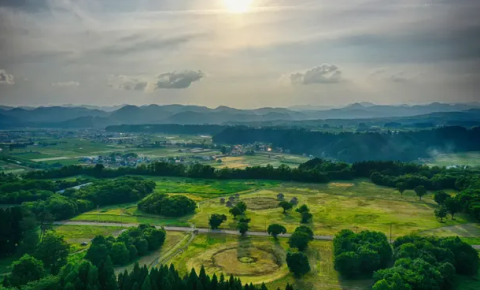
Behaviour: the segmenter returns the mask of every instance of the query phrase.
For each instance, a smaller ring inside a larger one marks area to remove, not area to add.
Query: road
[[[196,230],[199,233],[210,233],[231,235],[235,235],[239,236],[241,234],[237,231],[231,230],[213,230],[206,228],[179,227],[172,226],[163,226],[166,231],[170,231],[191,232]],[[60,221],[58,222],[54,222],[54,224],[59,225],[81,225],[104,226],[131,227],[135,227],[139,224],[127,223],[122,223],[124,224],[116,223],[88,222],[84,221]],[[314,237],[315,240],[324,240],[329,241],[333,240],[334,236],[316,235]],[[246,235],[253,236],[260,236],[267,237],[270,235],[265,232],[255,232],[249,231]],[[278,237],[287,238],[292,234],[282,234]],[[475,249],[480,250],[480,245],[471,245]],[[156,226],[158,228],[162,228],[162,226]]]
[[[241,234],[237,231],[233,230],[213,230],[206,228],[179,227],[172,226],[155,226],[158,228],[163,228],[167,231],[174,231],[187,232],[198,231],[198,233],[210,233],[231,235],[235,235],[239,236]],[[139,224],[127,223],[106,223],[98,222],[76,221],[60,221],[58,222],[54,222],[55,225],[80,225],[103,226],[130,227],[135,227]],[[270,235],[265,232],[255,232],[249,231],[246,235],[253,236],[262,236],[267,237]],[[328,241],[333,240],[333,236],[322,236],[316,235],[313,239],[320,240],[326,240]],[[291,234],[282,234],[277,237],[287,238],[291,236]]]

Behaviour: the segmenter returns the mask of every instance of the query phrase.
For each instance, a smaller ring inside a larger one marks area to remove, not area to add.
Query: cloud
[[[51,86],[54,87],[72,87],[76,87],[80,86],[80,83],[75,81],[69,81],[65,82],[57,82],[51,83]]]
[[[147,87],[148,81],[139,77],[135,77],[123,75],[113,75],[109,77],[108,82],[108,86],[114,89],[120,90],[135,91],[143,91]]]
[[[183,71],[177,71],[165,73],[162,73],[158,75],[153,83],[153,87],[150,87],[154,90],[159,89],[184,89],[189,87],[194,82],[201,80],[205,75],[202,71],[185,70]]]
[[[322,84],[327,84],[338,83],[342,81],[342,73],[340,69],[336,66],[331,64],[324,64],[302,72],[291,73],[289,77],[290,81],[293,85],[299,85]]]
[[[410,82],[414,80],[421,75],[423,75],[421,73],[413,74],[406,71],[395,71],[393,72],[387,69],[383,68],[380,68],[375,70],[369,74],[368,79],[378,81],[385,81],[397,83],[403,83]]]
[[[10,74],[8,74],[5,70],[1,69],[0,70],[0,84],[4,84],[13,85],[15,83],[14,80],[14,76]]]
[[[154,77],[136,76],[118,75],[114,75],[109,78],[108,84],[111,88],[121,90],[151,92],[160,89],[185,89],[191,86],[192,83],[200,80],[206,75],[201,71],[186,70],[182,71],[176,71],[164,73],[161,73]]]

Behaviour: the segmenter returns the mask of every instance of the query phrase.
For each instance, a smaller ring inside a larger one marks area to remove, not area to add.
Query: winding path
[[[206,228],[181,227],[171,226],[155,226],[158,228],[163,228],[167,231],[172,231],[187,232],[191,233],[195,231],[199,233],[209,233],[230,235],[234,235],[238,236],[241,234],[237,231],[233,230],[214,230]],[[54,222],[55,225],[80,225],[103,226],[130,227],[135,227],[139,224],[129,223],[108,223],[85,221],[60,221],[58,222]],[[322,240],[329,241],[333,240],[334,236],[322,235],[315,235],[314,238],[316,240]],[[270,235],[265,232],[261,232],[249,231],[246,235],[253,236],[260,236],[267,237]],[[292,234],[280,234],[279,237],[286,238],[290,237]],[[472,247],[480,251],[480,245],[473,245]]]

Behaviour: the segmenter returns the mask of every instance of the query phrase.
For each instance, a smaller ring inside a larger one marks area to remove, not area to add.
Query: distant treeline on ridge
[[[221,132],[213,136],[213,143],[236,144],[248,144],[258,142],[269,143],[276,147],[288,149],[295,154],[309,154],[319,157],[333,158],[341,161],[352,162],[371,160],[388,160],[413,161],[418,159],[431,157],[431,152],[457,152],[480,151],[480,126],[469,130],[463,127],[443,127],[430,130],[397,132],[390,131],[379,133],[354,133],[350,132],[332,133],[310,131],[305,129],[257,128],[243,126],[227,127]]]
[[[204,134],[213,135],[219,133],[228,127],[227,126],[219,125],[191,125],[169,124],[147,124],[143,125],[115,125],[106,127],[106,131],[109,132],[137,133],[154,133],[177,134]]]

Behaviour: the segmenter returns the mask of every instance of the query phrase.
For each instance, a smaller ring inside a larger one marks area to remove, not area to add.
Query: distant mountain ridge
[[[215,124],[261,122],[273,122],[282,121],[289,122],[331,119],[361,119],[407,117],[440,113],[449,113],[480,109],[480,103],[458,104],[434,103],[423,105],[377,105],[370,103],[355,103],[341,108],[318,110],[294,110],[287,108],[273,108],[267,107],[255,109],[240,109],[223,106],[215,108],[209,108],[204,106],[186,105],[146,105],[142,106],[124,105],[113,107],[79,106],[74,105],[28,108],[0,106],[0,127],[43,127],[76,128],[103,128],[110,125],[131,124]]]

